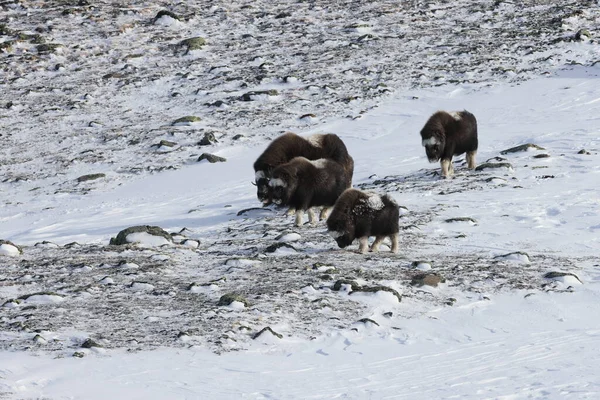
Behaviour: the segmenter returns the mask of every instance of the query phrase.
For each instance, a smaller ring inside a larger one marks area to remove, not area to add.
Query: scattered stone
[[[158,12],[154,18],[153,23],[156,23],[157,21],[158,20],[165,16],[172,18],[178,21],[181,21],[181,17],[170,11],[166,10],[162,10]]]
[[[505,260],[513,261],[517,261],[525,263],[530,263],[530,257],[527,253],[519,251],[514,252],[508,253],[503,255],[495,256],[494,259]]]
[[[432,269],[432,265],[433,263],[429,261],[417,260],[419,261],[413,261],[411,264],[412,267],[418,270],[425,271],[431,270]]]
[[[40,335],[38,334],[36,334],[33,338],[32,340],[36,343],[42,345],[47,344],[47,340]]]
[[[233,302],[237,302],[242,303],[245,307],[249,307],[250,304],[247,299],[246,299],[240,295],[233,293],[228,293],[222,296],[221,296],[219,300],[217,305],[220,306],[228,306],[232,304]]]
[[[265,252],[268,253],[280,252],[283,250],[282,249],[286,252],[291,250],[293,252],[297,252],[297,249],[293,246],[287,243],[283,242],[279,242],[269,245],[265,250]]]
[[[45,44],[40,44],[36,46],[36,51],[37,49],[38,54],[47,54],[56,52],[57,50],[58,49],[63,47],[63,45],[59,43],[43,43]]]
[[[384,312],[382,315],[386,317],[391,318],[393,316],[393,312]]]
[[[574,40],[577,41],[583,41],[588,40],[592,38],[592,36],[589,30],[587,29],[580,29],[574,36]]]
[[[275,89],[271,89],[271,90],[258,91],[254,91],[248,92],[244,94],[240,97],[240,100],[245,101],[254,101],[256,98],[256,96],[278,96],[279,92]]]
[[[225,162],[228,160],[226,158],[222,157],[212,154],[206,153],[202,153],[197,160],[199,162],[205,160],[206,160],[210,163]]]
[[[556,177],[553,175],[542,175],[540,176],[536,176],[537,179],[552,179]]]
[[[364,324],[368,324],[369,323],[373,324],[377,326],[380,326],[377,322],[372,319],[368,318],[363,318],[357,321]]]
[[[284,232],[276,237],[275,240],[279,241],[280,242],[294,242],[299,240],[303,237],[302,236],[296,232]]]
[[[57,248],[61,247],[57,244],[49,241],[41,241],[43,242],[38,242],[34,244],[34,247],[49,248]]]
[[[545,158],[549,158],[550,156],[549,154],[545,153],[540,153],[542,154],[538,154],[534,156],[533,157],[533,158],[538,159]]]
[[[360,285],[355,281],[346,279],[340,279],[335,282],[333,288],[334,291],[339,291],[345,286],[350,286],[350,292],[352,291],[356,291],[360,289]]]
[[[110,245],[123,245],[137,242],[133,240],[128,236],[139,233],[146,234],[160,238],[164,238],[168,243],[172,243],[172,238],[170,234],[165,231],[161,228],[157,226],[141,225],[143,226],[135,226],[127,228],[119,232],[116,238],[110,238]]]
[[[192,37],[194,38],[189,38],[184,40],[180,42],[180,45],[187,48],[187,54],[191,51],[200,50],[206,45],[206,40],[202,37]]]
[[[376,293],[380,291],[383,291],[391,293],[397,298],[400,303],[402,299],[402,296],[395,290],[389,287],[383,286],[373,286],[371,287],[359,287],[354,290],[354,288],[349,294],[351,295],[355,293]]]
[[[513,170],[512,164],[503,162],[499,163],[484,163],[480,165],[475,168],[476,171],[482,171],[488,169],[494,169],[505,168],[511,170]]]
[[[206,132],[203,137],[198,143],[198,145],[203,146],[210,145],[218,142],[218,141],[215,136],[214,133],[210,132]]]
[[[17,256],[23,254],[22,247],[18,246],[10,241],[4,240],[0,240],[0,256]]]
[[[592,154],[588,151],[584,149],[582,149],[576,154],[585,155],[590,155]]]
[[[98,348],[102,348],[103,346],[99,344],[90,338],[88,338],[82,343],[81,347],[84,348],[90,349],[95,347]]]
[[[86,355],[85,354],[84,352],[74,352],[73,355],[73,357],[78,358],[82,358]]]
[[[252,339],[256,339],[263,334],[263,333],[268,332],[280,339],[283,339],[283,335],[276,332],[271,328],[267,326],[268,327],[266,327],[262,329],[258,332],[253,335],[252,334]]]
[[[449,298],[443,303],[449,306],[452,306],[456,303],[457,299],[455,298]]]
[[[197,116],[185,116],[180,118],[179,118],[172,122],[171,126],[184,125],[190,125],[194,123],[202,121],[201,120],[201,118]]]
[[[579,279],[577,275],[567,272],[553,271],[545,274],[543,278],[562,281],[566,283],[572,283],[568,281],[575,281],[578,283],[583,284],[583,282]]]
[[[537,145],[530,143],[526,143],[528,144],[525,144],[514,147],[501,151],[500,154],[505,155],[511,153],[521,152],[526,151],[530,149],[541,150],[545,150],[545,148],[543,148]]]
[[[254,216],[256,213],[256,216],[261,215],[269,215],[273,213],[273,210],[269,208],[261,207],[253,207],[251,208],[243,209],[238,212],[236,216],[243,216],[248,214],[252,214]]]
[[[427,286],[436,287],[441,283],[445,283],[445,278],[438,274],[434,274],[428,273],[430,274],[418,274],[412,278],[411,285],[421,287],[425,285]]]
[[[453,217],[455,218],[450,218],[445,220],[444,222],[449,223],[464,222],[468,222],[473,224],[477,224],[477,221],[474,219],[470,217]]]
[[[500,162],[507,161],[507,159],[502,157],[496,156],[491,158],[487,160],[486,159],[486,163],[495,162]]]
[[[93,174],[89,174],[81,176],[77,178],[77,182],[80,182],[78,183],[89,181],[98,179],[106,177],[106,174],[102,173],[97,173]]]
[[[178,143],[166,140],[162,140],[157,144],[151,145],[154,147],[159,147],[157,148],[164,147],[169,147],[171,148],[176,146],[177,144]]]

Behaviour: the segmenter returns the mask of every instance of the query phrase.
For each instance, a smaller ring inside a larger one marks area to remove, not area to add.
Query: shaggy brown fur
[[[454,171],[452,163],[452,157],[466,152],[467,165],[470,170],[476,167],[475,157],[478,146],[478,141],[477,122],[475,116],[468,111],[454,112],[450,113],[443,111],[438,111],[430,117],[420,132],[422,139],[422,144],[425,148],[429,162],[436,162],[440,161],[442,170],[442,176],[446,178],[451,176]]]
[[[378,251],[381,242],[388,236],[391,241],[391,252],[398,253],[399,213],[399,205],[388,195],[381,195],[365,192],[352,188],[346,190],[338,199],[327,221],[328,230],[341,249],[351,245],[355,238],[359,238],[359,253],[367,252],[369,236],[375,236],[375,240],[371,247],[371,251]]]
[[[288,132],[277,138],[272,141],[267,148],[258,158],[254,164],[256,187],[257,185],[257,197],[263,204],[267,205],[271,203],[268,182],[271,177],[274,168],[280,165],[288,162],[295,157],[304,157],[310,160],[314,160],[322,158],[327,158],[339,163],[345,168],[347,178],[351,181],[353,173],[354,162],[342,140],[336,134],[316,134],[305,138],[290,132]]]
[[[312,224],[317,223],[312,207],[332,207],[342,192],[350,186],[351,179],[348,178],[346,170],[342,165],[329,159],[309,160],[303,157],[296,157],[289,162],[276,167],[269,182],[269,187],[272,201],[276,204],[288,206],[296,211],[296,226],[302,225],[302,216],[305,211],[309,211],[309,219]]]

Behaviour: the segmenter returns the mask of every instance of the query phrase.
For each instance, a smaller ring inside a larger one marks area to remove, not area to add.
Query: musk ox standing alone
[[[258,158],[253,165],[255,172],[255,180],[257,188],[257,198],[265,205],[269,205],[271,201],[268,182],[272,175],[273,169],[280,165],[288,162],[295,157],[304,157],[310,160],[316,160],[322,158],[330,159],[339,163],[346,169],[347,175],[351,180],[353,174],[354,162],[342,140],[336,134],[316,134],[305,138],[290,132],[287,132],[272,141],[267,148]]]
[[[302,225],[303,212],[308,211],[310,224],[316,223],[316,216],[311,208],[321,206],[325,208],[333,206],[338,198],[351,184],[351,180],[348,176],[346,169],[339,163],[329,159],[308,160],[304,157],[297,157],[288,162],[277,167],[273,170],[269,185],[270,195],[273,202],[279,205],[286,205],[295,210],[296,216],[295,223],[296,227]]]
[[[371,251],[378,251],[379,246],[386,236],[390,236],[391,244],[391,252],[398,253],[399,211],[399,205],[388,195],[381,195],[365,192],[352,188],[346,190],[338,199],[327,221],[328,231],[335,240],[340,248],[344,248],[351,244],[355,238],[359,238],[359,253],[367,252],[369,236],[375,236],[375,240],[371,247]]]
[[[434,162],[441,161],[442,176],[446,178],[450,176],[455,172],[452,163],[452,157],[466,152],[466,158],[469,170],[476,167],[475,157],[478,146],[477,121],[474,115],[465,110],[460,112],[451,112],[439,111],[433,114],[428,120],[420,132],[422,139],[422,144],[425,148],[427,157],[430,162]]]

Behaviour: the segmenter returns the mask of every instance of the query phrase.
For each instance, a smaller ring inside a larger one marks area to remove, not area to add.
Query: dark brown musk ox
[[[453,112],[437,111],[430,117],[422,129],[420,133],[422,140],[422,144],[425,148],[427,157],[430,163],[440,161],[442,170],[441,175],[445,178],[449,178],[454,172],[452,161],[452,157],[466,152],[466,160],[469,169],[474,169],[476,166],[475,158],[478,146],[478,141],[477,122],[475,116],[466,110],[465,111]]]
[[[295,157],[304,157],[310,160],[316,160],[322,158],[330,159],[343,165],[346,170],[348,177],[352,178],[354,166],[354,162],[342,140],[336,134],[317,134],[306,137],[302,137],[291,132],[287,132],[272,141],[261,155],[257,159],[253,165],[255,173],[255,183],[257,187],[257,198],[265,205],[271,204],[271,199],[269,186],[268,182],[272,175],[273,169],[280,165],[288,162]]]
[[[349,188],[337,200],[327,221],[328,232],[336,241],[340,248],[344,248],[350,245],[357,237],[359,241],[359,253],[366,253],[368,246],[368,240],[370,236],[376,236],[370,250],[374,252],[379,250],[380,245],[386,237],[390,237],[392,253],[398,253],[399,217],[399,206],[388,194],[382,195]]]
[[[312,225],[317,222],[313,207],[322,207],[326,209],[333,206],[340,195],[351,186],[351,178],[346,170],[341,164],[330,159],[309,160],[304,157],[296,157],[290,161],[275,168],[269,181],[269,187],[271,199],[276,205],[288,206],[295,211],[295,226],[301,226],[304,212],[308,212],[309,221]],[[321,217],[326,217],[322,212]]]

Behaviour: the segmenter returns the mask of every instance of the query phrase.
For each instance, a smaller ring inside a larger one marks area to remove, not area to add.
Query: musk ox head
[[[277,168],[274,172],[268,184],[268,190],[271,201],[277,205],[287,205],[295,190],[297,178],[293,171],[289,171],[284,168]]]
[[[255,184],[257,188],[257,197],[260,202],[265,206],[271,204],[271,199],[269,187],[269,180],[266,175],[264,171],[257,171],[255,174]]]
[[[339,220],[332,220],[331,218],[327,220],[328,231],[329,235],[334,238],[337,244],[340,248],[344,248],[352,244],[355,238],[354,231],[354,226],[347,221]]]
[[[422,139],[422,144],[425,148],[426,154],[429,162],[438,162],[442,156],[444,150],[445,144],[445,139],[444,135],[442,131],[430,131],[426,132],[422,131],[421,133]]]

